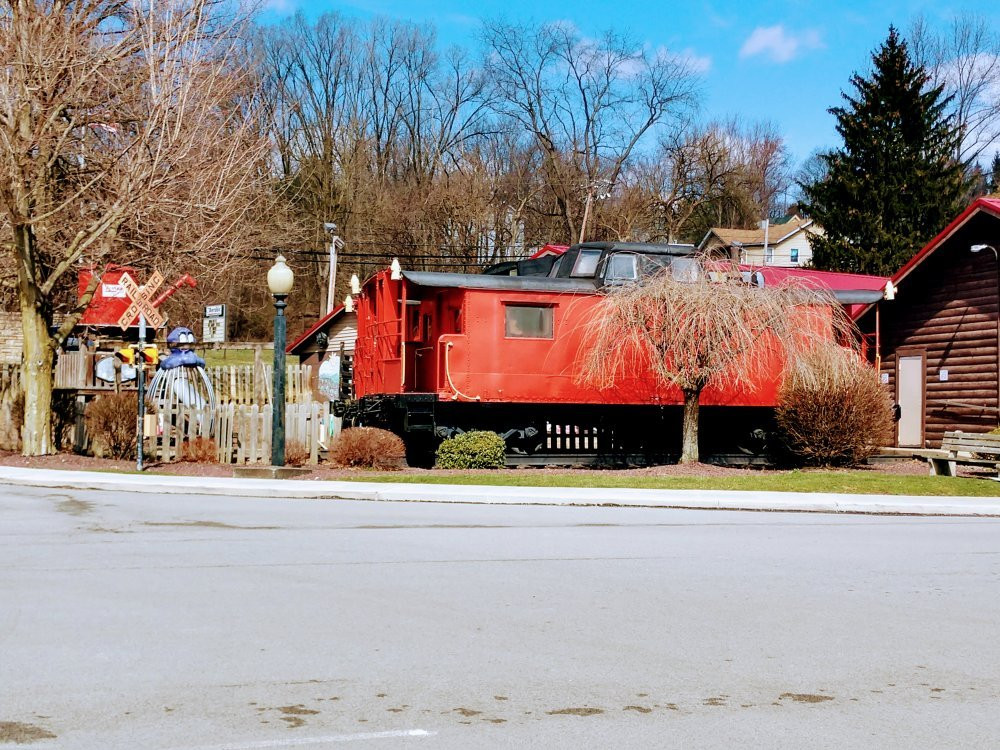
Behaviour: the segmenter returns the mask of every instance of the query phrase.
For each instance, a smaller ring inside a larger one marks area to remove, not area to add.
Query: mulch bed
[[[0,451],[0,465],[30,468],[87,471],[135,471],[135,462],[130,460],[115,460],[65,453],[39,457],[25,457],[15,453]],[[687,465],[668,465],[622,470],[598,470],[602,475],[648,477],[714,477],[745,476],[751,473],[783,474],[787,470],[719,466],[699,463]],[[231,477],[233,467],[226,464],[185,462],[146,465],[147,470],[154,473],[180,476]],[[875,473],[895,475],[926,475],[929,471],[924,461],[906,460],[886,462],[857,468]],[[331,480],[364,477],[367,471],[322,464],[301,478],[309,480]],[[494,470],[433,470],[408,468],[397,472],[402,482],[409,475],[492,474]],[[511,469],[510,471],[544,473],[589,470],[551,467]],[[960,472],[965,476],[979,476],[981,471]],[[806,469],[806,471],[826,471],[822,469]]]

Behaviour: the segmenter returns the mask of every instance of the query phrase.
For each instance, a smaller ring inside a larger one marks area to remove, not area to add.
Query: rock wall
[[[19,363],[21,359],[23,346],[23,336],[19,313],[0,311],[0,363]]]

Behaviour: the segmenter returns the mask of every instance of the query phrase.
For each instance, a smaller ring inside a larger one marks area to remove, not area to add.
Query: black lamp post
[[[285,360],[286,332],[285,301],[293,286],[294,274],[286,264],[284,256],[278,255],[274,265],[268,270],[267,281],[269,290],[273,296],[275,305],[273,375],[271,462],[273,466],[285,466],[285,383],[286,373]]]
[[[986,244],[975,244],[970,247],[971,253],[978,253],[985,250],[993,251],[997,265],[997,283],[998,305],[1000,307],[1000,254],[996,247]],[[997,331],[997,360],[998,394],[997,406],[998,408],[998,421],[1000,421],[1000,308],[998,306]]]

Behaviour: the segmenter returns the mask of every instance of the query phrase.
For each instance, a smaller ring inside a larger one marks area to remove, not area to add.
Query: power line
[[[491,262],[469,261],[448,261],[420,260],[403,257],[403,261],[412,261],[417,264],[423,266],[447,268],[477,268],[481,269],[495,264]],[[327,261],[320,258],[294,259],[296,266],[305,264],[317,266],[325,266]],[[364,266],[371,265],[389,265],[385,258],[379,259],[373,258],[359,261],[358,265]],[[249,259],[261,263],[272,263],[274,258],[266,257],[254,257]]]
[[[496,261],[492,259],[485,260],[479,257],[446,256],[438,254],[420,253],[377,252],[373,253],[338,253],[338,257],[345,257],[363,260],[368,259],[385,259],[398,258],[406,260],[425,260],[433,262],[473,265],[487,265]],[[302,252],[288,255],[298,262],[327,261],[329,256],[325,253],[315,252]],[[265,260],[273,262],[274,256],[256,253],[249,256],[252,260]],[[497,260],[524,260],[526,256],[493,256]]]

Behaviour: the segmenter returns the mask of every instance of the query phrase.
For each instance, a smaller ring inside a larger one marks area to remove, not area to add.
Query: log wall
[[[991,250],[970,253],[970,245],[982,243],[1000,247],[1000,219],[985,213],[975,215],[900,282],[896,301],[881,303],[881,372],[888,376],[890,393],[896,394],[896,357],[923,353],[925,357],[925,390],[924,445],[939,448],[945,431],[986,432],[998,425],[998,313],[1000,306],[998,263]],[[874,330],[874,314],[869,314],[861,321],[864,331]],[[947,370],[947,381],[941,381],[941,370]]]

